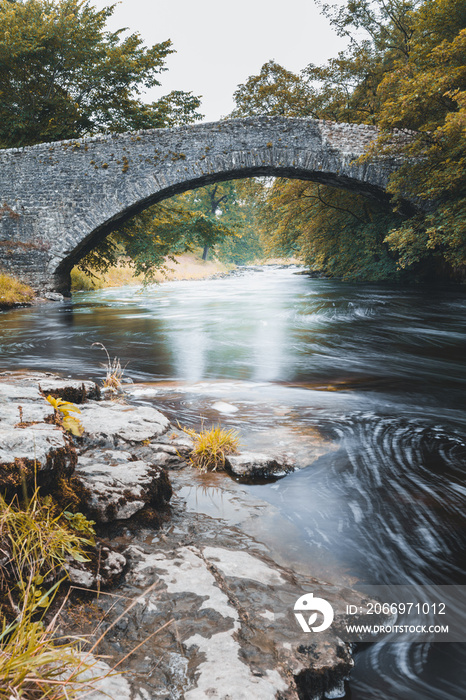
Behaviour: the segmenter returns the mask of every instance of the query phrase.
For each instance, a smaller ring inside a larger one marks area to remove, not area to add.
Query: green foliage
[[[151,104],[144,103],[139,96],[143,90],[160,84],[158,77],[164,69],[164,60],[173,51],[170,40],[146,48],[137,32],[123,38],[123,29],[111,33],[104,27],[114,10],[114,4],[99,11],[83,0],[26,0],[19,2],[0,1],[0,145],[4,147],[28,145],[44,141],[52,141],[105,132],[117,132],[187,123],[198,117],[199,99],[188,93],[176,91]]]
[[[92,683],[81,681],[78,676],[91,667],[92,663],[84,663],[76,644],[66,643],[57,636],[57,631],[54,625],[45,626],[41,621],[34,620],[30,607],[23,605],[15,623],[8,625],[4,620],[0,640],[0,697],[5,700],[15,700],[20,698],[24,700],[72,700],[90,691]]]
[[[270,232],[269,251],[284,255],[299,255],[311,269],[318,270],[330,276],[338,276],[344,279],[373,281],[385,279],[398,279],[400,275],[397,269],[396,258],[384,242],[385,235],[400,217],[382,209],[377,203],[361,196],[357,196],[346,191],[297,180],[277,180],[271,190],[264,212],[264,229]]]
[[[27,503],[21,505],[16,497],[10,504],[0,495],[0,549],[2,553],[2,566],[0,572],[0,590],[4,599],[3,612],[9,609],[9,620],[3,615],[0,632],[0,697],[10,700],[18,698],[25,700],[71,700],[92,689],[92,683],[81,676],[95,663],[92,656],[87,660],[80,654],[76,639],[72,642],[59,638],[56,615],[46,627],[42,620],[66,574],[70,561],[88,562],[87,549],[94,544],[92,521],[88,521],[82,514],[58,513],[50,497],[42,498],[37,489]],[[90,674],[97,681],[100,674]]]
[[[74,513],[68,511],[63,511],[62,516],[64,518],[68,521],[68,527],[79,532],[83,533],[88,537],[91,544],[95,544],[94,537],[96,533],[93,527],[96,523],[92,520],[87,519],[82,512]]]
[[[219,426],[215,426],[208,430],[202,430],[198,433],[192,429],[184,429],[187,434],[194,439],[194,447],[190,455],[190,462],[202,472],[211,471],[220,471],[224,469],[226,456],[230,454],[234,454],[238,452],[239,438],[237,431],[223,429]]]
[[[260,74],[252,77],[235,92],[236,115],[281,114],[375,124],[380,127],[380,137],[367,156],[393,155],[405,157],[405,163],[391,179],[389,189],[393,196],[393,208],[397,210],[400,198],[428,200],[433,203],[429,212],[405,219],[368,203],[369,214],[361,212],[361,199],[322,186],[318,188],[281,183],[271,190],[263,228],[271,228],[275,252],[292,251],[329,273],[364,279],[397,278],[396,270],[410,269],[413,275],[425,265],[445,270],[445,263],[457,271],[466,265],[466,200],[464,196],[466,107],[466,4],[455,0],[348,0],[341,5],[323,5],[323,10],[339,34],[349,39],[348,48],[322,66],[309,65],[297,76],[273,62],[264,65]],[[303,215],[310,196],[320,199],[311,206],[313,220]],[[348,210],[346,215],[336,214],[338,207]],[[290,211],[299,217],[292,221]],[[301,198],[305,200],[298,205],[295,200]]]
[[[231,181],[196,189],[174,197],[167,202],[152,206],[129,221],[90,252],[79,264],[79,269],[91,277],[93,269],[104,273],[124,257],[134,269],[135,274],[143,274],[146,282],[151,282],[155,271],[164,268],[167,258],[172,261],[175,255],[201,248],[213,248],[224,262],[247,262],[261,254],[262,246],[258,233],[257,224],[263,186],[260,181],[252,179],[245,181]]]

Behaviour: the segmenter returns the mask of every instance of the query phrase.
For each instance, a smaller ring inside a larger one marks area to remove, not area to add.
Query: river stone
[[[243,452],[236,455],[230,455],[226,458],[225,467],[232,475],[238,478],[247,480],[256,478],[263,479],[276,479],[284,476],[289,472],[294,470],[294,465],[288,457],[279,455],[272,455],[263,453]]]
[[[132,461],[132,457],[126,452],[109,451],[105,452],[88,453],[79,456],[75,474],[85,494],[84,501],[86,511],[95,521],[108,522],[116,520],[126,520],[147,506],[157,509],[163,508],[170,499],[172,491],[166,472],[160,468],[140,460]]]
[[[169,420],[160,412],[150,406],[131,406],[111,401],[103,401],[96,404],[87,404],[82,406],[80,418],[88,439],[97,444],[110,446],[117,445],[121,440],[127,442],[141,442],[155,439],[167,431],[169,427]]]
[[[37,386],[24,386],[18,383],[5,383],[3,380],[0,384],[0,404],[1,404],[11,401],[19,402],[29,401],[44,400]]]

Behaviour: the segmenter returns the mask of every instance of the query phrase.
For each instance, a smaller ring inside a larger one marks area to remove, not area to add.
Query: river
[[[464,399],[466,384],[466,294],[457,290],[435,290],[354,284],[308,278],[295,269],[266,268],[223,279],[169,283],[144,290],[130,287],[75,294],[72,302],[51,304],[3,313],[0,334],[0,369],[38,369],[84,378],[102,377],[103,352],[92,343],[104,343],[112,357],[116,354],[134,382],[154,383],[134,394],[134,400],[153,401],[164,411],[189,426],[204,420],[238,428],[247,444],[253,446],[266,439],[294,440],[315,430],[329,437],[336,449],[276,483],[242,487],[280,511],[292,534],[277,533],[277,548],[282,547],[296,564],[308,567],[309,572],[334,581],[425,585],[465,583],[465,515],[466,417]],[[465,644],[379,644],[366,645],[356,651],[356,665],[346,695],[353,700],[460,700],[466,696],[466,661]]]

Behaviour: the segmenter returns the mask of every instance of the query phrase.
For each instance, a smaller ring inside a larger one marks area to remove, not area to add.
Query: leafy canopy
[[[464,197],[466,105],[466,3],[455,0],[347,0],[343,4],[322,6],[323,11],[339,34],[348,38],[348,48],[322,66],[309,65],[297,76],[273,62],[264,65],[260,75],[251,77],[236,90],[236,116],[264,113],[304,116],[378,125],[381,135],[368,156],[394,153],[393,132],[401,129],[407,138],[395,146],[395,155],[404,155],[405,163],[391,180],[389,187],[396,210],[398,198],[407,196],[431,201],[430,213],[419,214],[404,221],[399,216],[368,205],[371,220],[377,220],[382,235],[367,236],[367,221],[358,221],[349,212],[339,221],[334,220],[344,199],[344,208],[355,211],[360,208],[359,198],[324,186],[279,182],[271,191],[268,213],[273,239],[279,247],[286,247],[293,237],[293,251],[300,250],[308,262],[319,262],[326,272],[373,279],[374,271],[372,264],[361,265],[366,253],[373,250],[379,268],[382,259],[389,278],[393,266],[428,273],[449,266],[450,276],[466,265],[466,201]],[[313,196],[312,221],[303,216],[307,202],[301,202],[296,221],[290,220],[290,212],[297,214],[296,200]],[[333,242],[333,253],[329,254],[330,238]],[[344,232],[352,231],[352,239],[345,236]]]
[[[165,70],[164,61],[173,50],[171,41],[167,40],[146,48],[137,32],[124,37],[124,28],[111,33],[105,26],[116,5],[97,10],[86,0],[28,0],[14,2],[0,0],[0,146],[6,147],[31,145],[40,142],[74,138],[104,132],[117,132],[187,123],[198,117],[199,99],[190,93],[175,91],[151,104],[144,103],[141,97],[144,90],[160,84],[158,75]]]

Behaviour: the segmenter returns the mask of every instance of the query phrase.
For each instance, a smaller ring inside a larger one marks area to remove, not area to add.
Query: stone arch
[[[264,175],[304,179],[344,188],[389,203],[386,188],[389,177],[399,165],[393,158],[360,163],[357,159],[364,154],[376,135],[375,127],[314,120],[276,117],[261,117],[201,124],[171,129],[154,130],[37,145],[32,147],[0,151],[0,203],[2,207],[0,219],[0,264],[38,289],[68,292],[69,273],[74,264],[121,223],[152,204],[188,190],[218,181]]]

